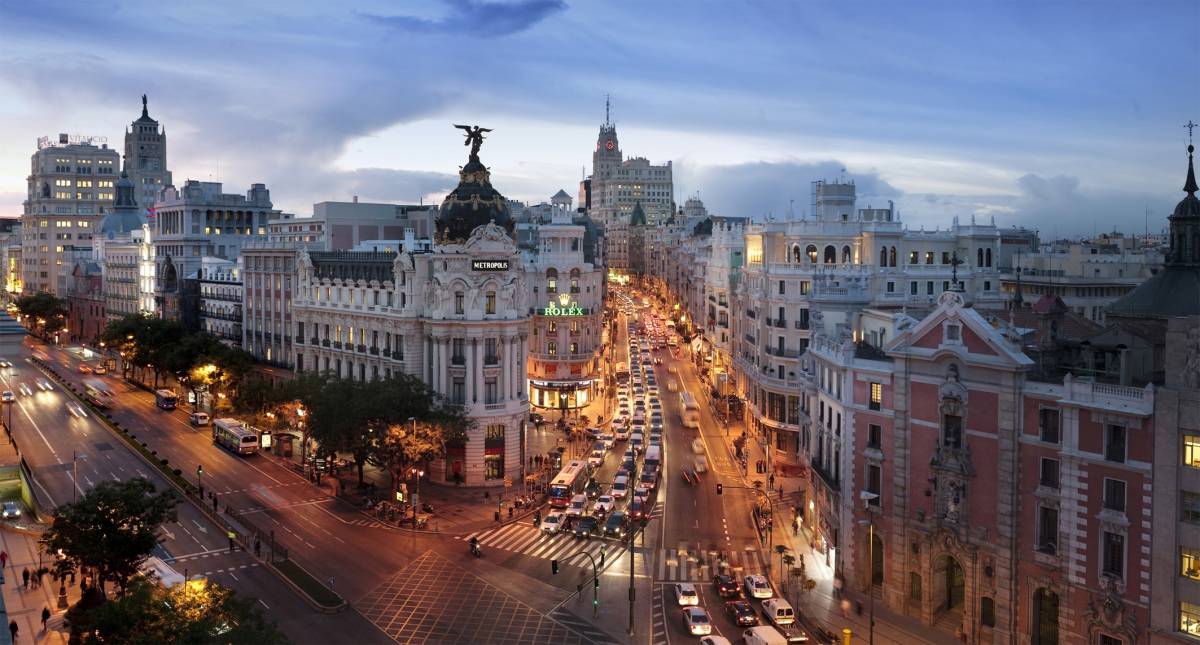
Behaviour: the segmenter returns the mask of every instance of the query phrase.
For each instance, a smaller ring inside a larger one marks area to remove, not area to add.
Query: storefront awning
[[[530,384],[535,387],[544,388],[567,389],[586,389],[595,381],[592,379],[566,381],[547,381],[530,379]]]

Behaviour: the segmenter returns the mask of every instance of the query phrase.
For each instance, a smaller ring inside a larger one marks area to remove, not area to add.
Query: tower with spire
[[[160,191],[165,187],[173,184],[171,174],[167,167],[167,144],[165,130],[159,123],[148,114],[148,96],[142,94],[142,115],[128,127],[125,136],[125,159],[126,171],[136,190],[136,200],[144,209],[152,206],[158,199]]]

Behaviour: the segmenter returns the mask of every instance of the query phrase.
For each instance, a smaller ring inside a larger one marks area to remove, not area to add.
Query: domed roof
[[[1200,189],[1197,185],[1193,166],[1192,155],[1194,151],[1194,146],[1189,144],[1188,148],[1189,158],[1187,177],[1183,190],[1189,194],[1178,203],[1171,218],[1200,218],[1200,201],[1195,194]]]
[[[512,235],[515,225],[508,202],[490,183],[490,172],[473,154],[468,163],[460,171],[460,182],[441,204],[436,222],[437,237],[440,242],[464,242],[477,227],[493,221]]]
[[[143,221],[140,210],[137,205],[135,194],[135,185],[128,177],[127,173],[123,170],[120,178],[116,184],[116,194],[113,209],[102,218],[99,226],[100,234],[111,239],[114,235],[127,234],[142,227]]]

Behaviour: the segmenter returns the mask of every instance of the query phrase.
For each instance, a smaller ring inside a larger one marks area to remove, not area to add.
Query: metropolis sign
[[[472,260],[472,271],[508,271],[510,266],[510,261],[506,259],[504,260]]]

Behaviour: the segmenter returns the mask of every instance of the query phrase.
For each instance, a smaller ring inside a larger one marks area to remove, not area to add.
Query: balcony
[[[486,355],[484,358],[484,364],[488,366],[492,366],[499,365],[500,359],[498,355]]]
[[[794,329],[799,330],[808,330],[810,327],[809,321],[795,320],[794,323]]]
[[[334,349],[339,349],[339,350],[343,348],[343,343],[340,341],[334,341],[332,344]]]
[[[455,355],[451,357],[451,364],[458,366],[465,366],[465,356],[459,355]]]
[[[812,466],[812,470],[818,474],[828,488],[833,491],[840,491],[840,484],[836,478],[828,471],[824,467],[820,460],[814,460],[811,465]]]
[[[316,337],[311,337],[310,340],[309,344],[316,346],[320,344],[320,340]]]
[[[786,358],[799,358],[799,351],[794,349],[790,349],[768,346],[764,346],[764,351],[771,356]]]
[[[369,350],[370,355],[378,356],[380,351],[378,347],[371,347]]]
[[[327,348],[331,346],[331,341],[327,338],[321,340],[321,344],[323,347],[327,347]]]

